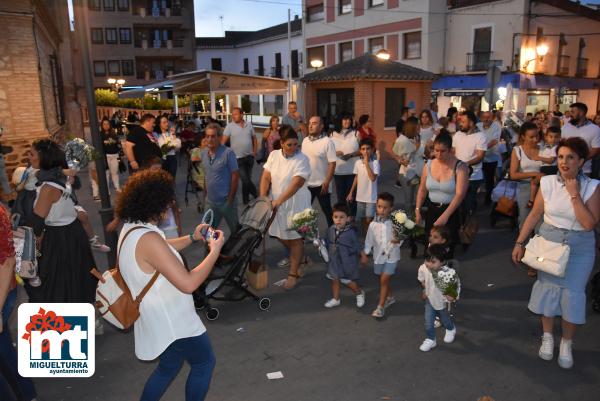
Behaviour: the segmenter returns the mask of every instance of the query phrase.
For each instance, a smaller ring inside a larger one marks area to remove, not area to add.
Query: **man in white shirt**
[[[231,149],[235,153],[239,170],[239,175],[242,182],[242,196],[244,205],[249,202],[249,194],[256,198],[259,196],[256,187],[252,181],[252,171],[254,164],[257,148],[257,140],[252,125],[244,121],[242,108],[234,107],[231,112],[232,120],[226,127],[223,133],[222,144],[225,145],[229,140]]]
[[[323,135],[323,124],[322,119],[318,116],[314,116],[309,119],[308,136],[303,142],[302,151],[309,159],[311,170],[311,175],[306,183],[311,193],[311,204],[317,197],[322,210],[328,223],[328,227],[333,225],[331,199],[331,184],[335,170],[337,157],[333,141],[328,137]]]
[[[477,123],[478,130],[485,135],[487,142],[487,149],[483,160],[482,167],[485,183],[486,192],[485,203],[487,205],[491,203],[491,194],[495,184],[497,168],[500,157],[498,151],[498,144],[500,140],[501,130],[500,125],[494,120],[491,112],[488,111],[481,114],[481,122]]]
[[[588,158],[583,167],[583,172],[589,176],[592,171],[592,161],[600,152],[600,128],[591,121],[586,118],[588,109],[586,104],[577,102],[570,105],[570,111],[571,117],[569,121],[565,123],[562,129],[562,138],[579,137],[585,140],[588,145],[590,152]]]
[[[487,149],[487,140],[485,135],[477,130],[477,117],[473,112],[467,111],[461,115],[461,126],[462,130],[457,132],[453,138],[453,150],[457,158],[467,164],[472,170],[469,179],[469,186],[467,194],[463,203],[463,217],[474,213],[477,207],[477,198],[476,200],[477,191],[483,180],[482,163]]]

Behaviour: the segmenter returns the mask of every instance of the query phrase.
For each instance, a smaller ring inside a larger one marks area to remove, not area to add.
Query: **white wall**
[[[258,56],[263,56],[263,60],[265,75],[271,75],[271,67],[275,67],[275,53],[281,53],[282,76],[287,79],[288,53],[289,48],[287,38],[283,38],[248,46],[244,46],[232,49],[196,49],[197,69],[211,69],[211,58],[221,58],[223,72],[240,73],[244,70],[243,58],[248,58],[249,62],[249,71],[250,75],[255,75],[255,69],[258,69]],[[299,54],[299,64],[301,69],[302,51],[303,44],[302,37],[298,36],[292,36],[291,50],[298,50]]]

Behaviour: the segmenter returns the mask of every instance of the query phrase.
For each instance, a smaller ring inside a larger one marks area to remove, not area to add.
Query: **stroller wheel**
[[[217,308],[211,307],[205,311],[206,318],[210,321],[213,321],[217,319],[219,316],[219,311]]]
[[[271,304],[270,298],[261,298],[258,303],[260,311],[265,311],[269,309]]]

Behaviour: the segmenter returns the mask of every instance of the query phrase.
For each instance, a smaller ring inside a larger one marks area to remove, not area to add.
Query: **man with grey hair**
[[[206,208],[213,210],[213,227],[217,228],[222,217],[225,217],[228,227],[232,233],[236,231],[238,224],[237,210],[235,201],[239,177],[237,160],[233,151],[227,147],[221,144],[221,127],[215,123],[210,123],[205,129],[206,148],[201,152],[201,161],[205,174]]]
[[[257,141],[252,124],[246,122],[243,118],[243,110],[239,107],[234,107],[231,112],[232,120],[226,127],[223,133],[222,144],[226,144],[229,140],[231,148],[236,156],[239,169],[239,173],[242,183],[242,198],[245,205],[249,202],[249,194],[256,198],[258,197],[257,189],[252,180],[252,170],[254,165],[257,148]]]

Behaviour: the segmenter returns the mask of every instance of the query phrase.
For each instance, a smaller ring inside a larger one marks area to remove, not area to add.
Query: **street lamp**
[[[389,60],[391,56],[389,52],[385,49],[381,49],[375,53],[376,57],[380,59],[381,60]]]
[[[314,59],[310,61],[311,68],[312,67],[318,69],[322,67],[323,65],[323,61],[319,59]]]
[[[125,79],[119,78],[112,78],[112,77],[107,79],[107,83],[112,86],[117,93],[117,97],[118,96],[120,88],[126,83]]]
[[[543,60],[544,56],[546,56],[549,50],[549,46],[544,42],[540,42],[536,47],[536,53],[541,63]]]

